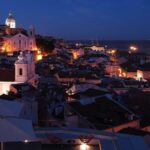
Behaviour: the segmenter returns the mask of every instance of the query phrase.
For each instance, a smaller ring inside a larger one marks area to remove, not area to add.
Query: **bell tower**
[[[33,59],[33,55],[30,52],[29,50],[28,52],[23,54],[23,52],[20,52],[20,56],[19,54],[17,61],[15,63],[15,81],[18,82],[26,82],[35,77],[35,63]]]
[[[28,79],[28,64],[26,59],[22,52],[20,52],[20,56],[19,54],[18,59],[15,63],[15,81],[18,82],[26,82]]]

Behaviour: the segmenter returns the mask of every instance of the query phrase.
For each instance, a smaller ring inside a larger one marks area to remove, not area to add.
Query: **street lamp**
[[[139,49],[135,46],[130,46],[130,48],[129,53],[133,53],[137,51]]]
[[[29,141],[28,140],[24,140],[24,143],[28,143]]]
[[[87,144],[86,143],[82,143],[81,146],[81,150],[87,150]]]

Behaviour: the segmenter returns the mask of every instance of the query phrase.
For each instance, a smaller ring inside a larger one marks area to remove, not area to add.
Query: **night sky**
[[[150,39],[150,0],[0,0],[0,24],[4,23],[9,11],[11,10],[16,18],[18,27],[23,27],[27,28],[31,25],[34,25],[38,33],[43,34],[54,36],[60,38],[69,39],[73,39],[104,40],[131,40],[129,39],[139,40]]]

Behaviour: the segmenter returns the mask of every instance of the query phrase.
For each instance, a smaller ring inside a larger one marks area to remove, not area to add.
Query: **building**
[[[139,69],[137,71],[137,79],[141,80],[142,79],[150,79],[150,62],[149,62],[147,63],[146,63],[142,65],[140,65]]]
[[[21,52],[19,56],[18,55],[18,59],[15,63],[15,81],[20,82],[25,82],[34,77],[35,75],[35,65],[33,59],[33,58],[30,52],[27,52],[25,56],[24,56],[22,52]]]
[[[37,49],[36,44],[35,35],[35,31],[33,27],[31,27],[28,32],[24,30],[19,29],[13,30],[9,30],[11,31],[7,34],[9,35],[4,36],[4,40],[3,49],[7,52],[11,53],[16,51],[35,50]]]
[[[136,120],[137,117],[128,109],[118,102],[119,101],[114,100],[111,94],[104,94],[106,95],[101,95],[93,97],[87,98],[81,98],[80,100],[72,101],[68,102],[65,107],[66,114],[65,112],[66,123],[69,127],[88,128],[94,129],[103,130],[109,129],[113,127],[124,125],[132,121]]]
[[[120,76],[129,78],[133,78],[136,79],[137,77],[137,71],[138,67],[134,64],[131,63],[133,62],[126,62],[124,63],[123,63],[119,66],[121,66],[120,71]]]
[[[42,147],[45,149],[49,149],[58,150],[62,149],[63,150],[148,150],[149,148],[149,142],[146,141],[143,137],[138,135],[126,134],[112,133],[101,131],[88,129],[80,128],[45,128],[47,129],[36,128],[35,131],[36,135],[41,139],[42,139]]]
[[[73,58],[76,59],[77,59],[85,54],[84,49],[80,49],[82,48],[78,49],[71,49],[72,55],[73,53]]]
[[[110,62],[109,61],[106,65],[105,71],[106,75],[113,76],[119,76],[120,72],[118,71],[120,71],[120,67],[118,63]]]
[[[105,51],[105,48],[103,47],[93,45],[93,46],[90,47],[90,49],[95,51],[99,51],[102,52],[100,51]]]
[[[5,23],[5,25],[1,25],[0,28],[0,39],[1,37],[0,43],[0,47],[1,51],[11,53],[18,51],[33,50],[37,50],[35,35],[35,31],[34,27],[31,26],[28,31],[22,28],[17,28],[16,25],[16,21],[13,16],[12,13],[9,13],[9,15],[6,20]]]
[[[24,52],[26,53],[21,52],[14,64],[15,65],[11,68],[1,68],[0,71],[1,75],[0,76],[0,95],[3,94],[7,94],[9,90],[10,92],[10,87],[12,84],[16,84],[23,83],[27,82],[33,85],[34,86],[36,86],[36,79],[35,68],[35,64],[33,59],[33,55],[29,52]]]

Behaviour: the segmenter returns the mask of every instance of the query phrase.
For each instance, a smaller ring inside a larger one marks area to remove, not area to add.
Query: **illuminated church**
[[[1,51],[8,52],[8,53],[12,53],[16,51],[21,51],[30,50],[32,51],[37,49],[36,44],[35,35],[35,31],[34,27],[30,27],[28,31],[22,28],[17,28],[16,26],[16,22],[15,18],[14,18],[12,13],[9,13],[8,17],[6,18],[5,25],[0,25],[0,39],[1,37],[0,43],[0,47]]]
[[[29,31],[26,30],[22,28],[17,28],[16,25],[16,21],[12,13],[9,13],[9,14],[5,22],[5,25],[0,25],[0,52],[4,52],[11,53],[20,51],[20,54],[17,59],[15,57],[15,62],[10,63],[9,66],[2,65],[1,64],[0,71],[0,95],[3,94],[7,94],[10,90],[12,84],[28,83],[34,86],[36,86],[37,77],[35,73],[35,65],[34,54],[32,51],[36,50],[35,31],[33,27],[30,27]],[[9,59],[9,57],[6,58]]]

